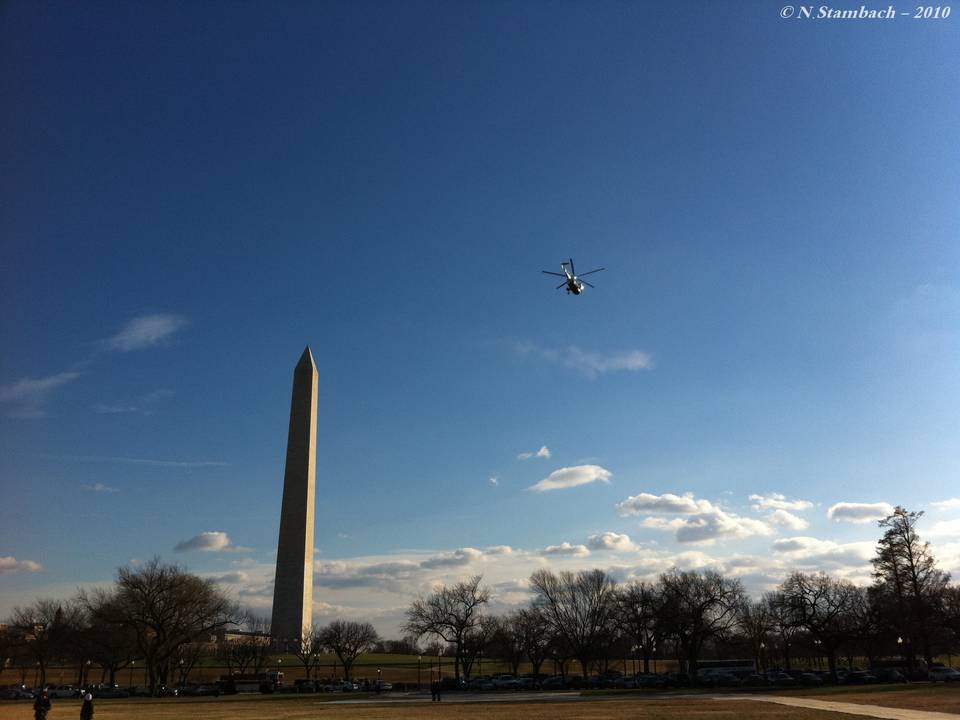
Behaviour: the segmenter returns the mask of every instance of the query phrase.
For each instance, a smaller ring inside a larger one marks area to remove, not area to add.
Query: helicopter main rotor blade
[[[557,286],[555,289],[560,289],[568,285],[567,281]]]
[[[567,276],[563,274],[544,270],[543,273],[553,275],[560,277],[565,277]]]
[[[597,268],[599,269],[592,270],[588,272],[580,274],[578,277],[582,277],[593,273],[605,270],[605,268]]]
[[[596,287],[589,282],[581,279],[581,283],[582,282],[586,285],[592,288],[594,288]]]
[[[571,273],[571,274],[576,275],[576,273],[574,265],[572,258],[569,258],[569,262]]]

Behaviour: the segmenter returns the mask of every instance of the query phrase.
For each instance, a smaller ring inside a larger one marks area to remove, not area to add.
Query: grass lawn
[[[427,702],[412,704],[391,703],[351,706],[333,705],[308,696],[281,698],[265,696],[246,696],[241,698],[227,698],[102,700],[96,706],[96,720],[116,720],[132,718],[139,720],[180,720],[197,718],[207,720],[313,720],[330,718],[348,720],[462,719],[507,720],[518,718],[525,720],[625,720],[629,718],[648,720],[841,720],[844,716],[833,713],[762,703],[737,701],[719,702],[711,700],[601,699],[591,701],[460,703],[448,698],[439,704]],[[31,703],[0,703],[0,720],[32,720]],[[57,700],[48,720],[79,717],[80,701]]]
[[[960,683],[940,683],[935,684],[867,686],[842,686],[834,688],[780,693],[830,701],[877,705],[891,707],[954,713],[960,714]]]

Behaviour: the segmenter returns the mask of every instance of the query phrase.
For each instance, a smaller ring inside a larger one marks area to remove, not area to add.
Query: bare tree
[[[317,664],[316,660],[316,656],[320,654],[325,644],[322,638],[322,630],[315,627],[311,633],[309,626],[304,626],[299,641],[293,641],[288,649],[304,666],[305,678],[309,680],[311,676],[311,669]]]
[[[547,657],[551,638],[550,628],[543,613],[540,609],[531,607],[522,609],[517,612],[514,620],[516,631],[520,636],[524,653],[527,659],[531,663],[534,676],[539,675],[541,667]]]
[[[705,642],[710,639],[721,638],[736,625],[739,609],[744,605],[745,595],[739,580],[725,578],[717,571],[685,572],[676,569],[659,576],[663,594],[660,616],[665,628],[676,639],[679,661],[696,683],[697,662]]]
[[[507,662],[513,674],[517,676],[520,665],[526,656],[523,622],[520,610],[501,618],[494,619],[494,629],[490,640],[491,654]]]
[[[650,660],[660,634],[657,619],[661,596],[657,587],[652,582],[634,581],[618,589],[616,596],[617,612],[616,616],[618,628],[628,636],[641,652],[643,660],[643,673],[650,673]]]
[[[793,621],[790,606],[782,592],[765,593],[763,600],[767,605],[767,612],[770,622],[770,632],[776,636],[783,651],[784,666],[787,670],[791,670],[792,654],[792,648],[800,629]]]
[[[553,633],[562,638],[572,654],[580,663],[583,676],[588,677],[591,662],[598,656],[599,650],[610,634],[615,610],[614,597],[616,585],[612,578],[601,570],[581,571],[575,574],[565,570],[558,575],[542,568],[531,575],[530,582],[535,595],[534,606],[541,609]]]
[[[752,655],[757,668],[762,668],[762,649],[769,644],[769,637],[772,633],[774,628],[774,622],[768,602],[762,600],[758,602],[745,601],[740,613],[738,625],[750,646]]]
[[[461,675],[461,659],[464,642],[468,634],[478,627],[484,606],[490,601],[490,590],[481,586],[482,576],[477,575],[466,581],[460,582],[450,587],[439,586],[425,598],[418,598],[406,612],[407,622],[404,627],[405,631],[414,634],[419,638],[428,635],[436,636],[454,647],[455,657],[455,675],[458,681]]]
[[[500,619],[490,616],[482,616],[476,626],[465,634],[461,650],[461,663],[464,677],[468,679],[472,676],[473,665],[484,652],[489,650],[497,632],[501,627]]]
[[[829,670],[836,678],[836,663],[838,650],[851,629],[846,615],[852,610],[855,588],[849,581],[835,580],[824,573],[812,574],[796,572],[789,576],[780,589],[790,609],[794,624],[807,630],[815,641],[819,643],[827,657]]]
[[[73,603],[47,599],[41,599],[28,606],[15,608],[9,621],[11,641],[22,650],[24,655],[29,656],[39,671],[39,681],[41,685],[45,683],[47,669],[52,661],[64,660],[67,656],[82,622],[80,609]]]
[[[184,645],[208,637],[224,627],[236,624],[240,614],[236,607],[212,581],[202,579],[174,565],[164,565],[155,557],[140,568],[124,567],[119,569],[114,591],[99,590],[83,596],[88,607],[98,621],[132,630],[147,670],[151,692],[155,693],[160,682],[165,681],[173,660]]]
[[[373,645],[379,641],[379,636],[371,624],[348,621],[337,620],[324,627],[315,634],[318,644],[328,648],[335,653],[343,666],[345,679],[350,680],[352,666],[358,657],[369,650]]]

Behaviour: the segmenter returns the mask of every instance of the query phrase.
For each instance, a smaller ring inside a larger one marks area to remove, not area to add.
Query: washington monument
[[[275,642],[292,641],[298,643],[311,632],[312,614],[316,460],[317,402],[318,372],[308,345],[296,366],[294,373],[277,556],[271,627],[271,634]]]

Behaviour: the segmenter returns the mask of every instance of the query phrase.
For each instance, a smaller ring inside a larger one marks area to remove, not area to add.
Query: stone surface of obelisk
[[[318,373],[309,345],[304,351],[294,371],[291,407],[280,523],[271,628],[271,635],[276,643],[300,642],[304,636],[310,633],[312,620],[316,455],[317,403]]]

